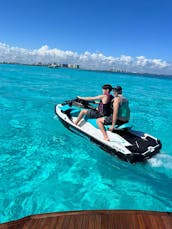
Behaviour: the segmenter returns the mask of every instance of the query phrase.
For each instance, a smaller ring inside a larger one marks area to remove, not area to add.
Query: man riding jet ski
[[[75,122],[76,126],[78,124],[84,115],[86,115],[86,118],[92,118],[96,119],[105,116],[110,116],[111,114],[111,102],[113,98],[113,97],[110,93],[112,89],[112,86],[108,84],[106,84],[102,86],[102,95],[94,96],[96,97],[79,97],[78,95],[78,98],[83,100],[88,101],[100,100],[100,102],[98,108],[93,110],[94,109],[87,110],[89,109],[84,109],[80,112],[78,117],[76,121]]]
[[[119,96],[118,101],[118,112],[113,112],[113,115],[105,115],[102,111],[96,109],[92,101],[94,97],[78,97],[75,99],[67,101],[61,104],[55,105],[55,112],[62,123],[70,130],[78,135],[85,136],[109,153],[113,155],[116,155],[123,160],[133,163],[138,161],[142,161],[149,158],[158,153],[161,148],[161,142],[156,138],[148,134],[138,131],[133,130],[131,125],[128,122],[130,114],[128,105],[127,100],[123,97]],[[115,108],[117,103],[114,98],[113,104],[113,108]],[[107,96],[109,99],[106,100],[109,107],[111,103],[109,103],[110,98]],[[118,91],[114,89],[114,93],[116,97],[116,93]],[[118,86],[118,90],[121,88],[122,93],[122,88]],[[95,114],[92,116],[89,114]],[[110,126],[105,124],[111,124]],[[85,115],[87,117],[82,117]],[[106,139],[106,134],[108,139]],[[124,106],[121,104],[125,104]],[[96,117],[94,116],[96,113]]]

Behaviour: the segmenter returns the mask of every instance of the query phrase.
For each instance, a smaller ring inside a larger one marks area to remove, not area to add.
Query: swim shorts
[[[88,118],[96,119],[104,116],[102,115],[104,114],[102,114],[96,110],[88,110],[86,116]]]
[[[104,119],[104,125],[111,125],[112,123],[112,117],[114,116],[111,115],[109,116],[105,116]],[[117,120],[116,123],[116,125],[121,125],[128,122],[129,121],[125,121]]]

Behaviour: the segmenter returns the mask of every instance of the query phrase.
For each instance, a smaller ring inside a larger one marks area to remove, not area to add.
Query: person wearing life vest
[[[89,110],[85,109],[80,112],[77,119],[74,123],[77,125],[79,125],[78,124],[84,115],[86,115],[87,118],[96,119],[105,116],[109,116],[111,113],[111,102],[113,98],[113,97],[110,93],[112,89],[112,86],[110,84],[106,84],[102,86],[102,95],[100,95],[93,97],[82,97],[78,96],[78,98],[84,100],[89,101],[100,100],[100,102],[97,109],[93,110]]]
[[[117,87],[113,88],[115,98],[112,100],[112,105],[113,113],[109,116],[101,117],[97,119],[97,123],[103,135],[104,139],[104,140],[109,141],[109,140],[108,136],[104,127],[104,125],[111,125],[111,128],[110,126],[109,131],[113,131],[115,125],[121,125],[128,122],[130,118],[130,112],[129,103],[127,99],[122,95],[122,87],[120,86],[115,86]]]

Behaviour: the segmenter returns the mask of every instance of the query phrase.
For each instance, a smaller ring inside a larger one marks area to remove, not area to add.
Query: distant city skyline
[[[0,43],[0,63],[12,63],[31,64],[38,65],[40,64],[45,65],[54,64],[52,63],[59,64],[78,65],[82,69],[98,70],[117,71],[140,73],[163,74],[172,75],[172,64],[160,59],[148,59],[144,56],[134,57],[124,55],[118,56],[120,57],[106,56],[100,52],[94,53],[86,52],[79,54],[77,52],[73,52],[69,50],[66,51],[57,49],[50,49],[47,45],[43,46],[39,49],[33,49],[33,50],[10,46],[6,44]]]
[[[84,67],[93,68],[120,68],[129,71],[172,74],[172,54],[171,50],[172,44],[172,32],[171,28],[172,14],[171,15],[172,3],[170,0],[159,1],[155,0],[148,1],[126,0],[116,1],[118,0],[89,0],[85,1],[81,0],[66,0],[32,1],[34,0],[26,1],[20,0],[10,1],[8,0],[1,3],[0,24],[0,61],[10,61],[16,58],[16,62],[24,62],[28,59],[29,62],[38,60],[45,62],[49,60],[57,62],[74,63]]]

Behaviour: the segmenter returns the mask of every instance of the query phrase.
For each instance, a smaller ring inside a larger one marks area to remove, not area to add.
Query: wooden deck
[[[134,211],[130,210],[124,211],[120,210],[110,211],[111,210],[103,211],[98,211],[82,211],[66,212],[54,213],[35,215],[29,216],[19,220],[6,223],[0,225],[0,229],[60,229],[172,229],[172,213],[159,212],[145,211]]]

